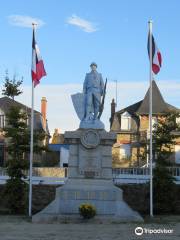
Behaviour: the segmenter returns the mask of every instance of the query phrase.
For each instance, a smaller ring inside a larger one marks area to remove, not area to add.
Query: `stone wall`
[[[149,214],[148,189],[147,189],[145,184],[124,184],[120,186],[123,191],[123,197],[124,199],[132,209],[137,211],[143,215]],[[55,198],[55,190],[56,186],[38,185],[37,186],[33,186],[33,211],[34,213],[39,211],[45,207],[47,205]],[[180,187],[178,184],[177,187],[177,194],[175,197],[177,200],[177,210],[176,214],[180,214]]]
[[[57,185],[34,185],[33,187],[33,191],[32,208],[33,214],[39,211],[48,205],[54,198],[55,197],[55,193]],[[7,210],[5,205],[6,203],[6,199],[4,195],[4,191],[5,187],[4,185],[0,185],[0,214],[7,213],[8,213],[8,208]]]
[[[67,174],[67,170],[66,168],[52,167],[34,167],[33,170],[33,175],[37,176],[46,177],[60,177],[64,178]]]
[[[53,200],[54,200],[55,196],[56,188],[58,186],[48,185],[34,185],[33,187],[32,210],[33,214],[37,213],[38,212],[44,208]]]
[[[146,184],[124,184],[120,186],[123,191],[123,197],[130,207],[138,212],[143,215],[148,215],[149,213],[148,191],[148,190],[145,185]],[[34,185],[33,188],[33,214],[40,211],[41,210],[51,202],[55,197],[55,192],[57,185],[49,186],[51,185]],[[4,187],[3,185],[0,185],[0,213],[4,213],[6,209],[5,208],[5,203],[3,195],[3,191]],[[176,196],[174,196],[176,199],[176,213],[174,214],[180,214],[180,186],[176,184],[177,188],[177,192]]]

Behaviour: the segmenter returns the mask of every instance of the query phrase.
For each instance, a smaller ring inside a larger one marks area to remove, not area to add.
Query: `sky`
[[[161,71],[155,78],[160,89],[166,101],[180,108],[179,98],[180,80],[180,13],[179,15],[180,4],[180,0],[110,0],[93,0],[89,1],[79,0],[33,0],[29,1],[23,0],[0,0],[1,5],[0,12],[1,43],[0,52],[0,75],[1,87],[3,84],[5,72],[8,68],[9,76],[11,79],[15,74],[17,79],[23,78],[23,95],[15,99],[30,106],[31,102],[31,60],[32,30],[30,24],[32,21],[36,21],[39,27],[36,31],[36,38],[46,68],[47,76],[42,79],[40,84],[35,89],[35,108],[40,111],[40,103],[41,97],[45,96],[48,101],[48,110],[47,115],[51,134],[55,128],[59,128],[62,132],[78,128],[79,121],[72,106],[70,95],[74,93],[82,91],[82,86],[86,72],[90,72],[89,65],[94,60],[98,65],[98,71],[102,73],[104,79],[108,77],[107,97],[105,103],[105,109],[102,118],[108,131],[109,126],[110,108],[111,99],[115,96],[115,80],[118,80],[118,97],[117,110],[134,103],[142,99],[147,91],[149,78],[149,62],[147,54],[147,45],[148,23],[149,18],[153,20],[153,34],[156,42],[161,52],[163,61]]]

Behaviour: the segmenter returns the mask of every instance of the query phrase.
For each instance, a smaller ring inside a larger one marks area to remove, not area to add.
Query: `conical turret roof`
[[[167,104],[164,100],[158,87],[155,81],[153,79],[152,84],[152,114],[161,114],[169,112],[169,108]],[[149,106],[150,92],[150,88],[149,88],[141,104],[136,112],[136,113],[141,115],[144,114],[149,114]]]

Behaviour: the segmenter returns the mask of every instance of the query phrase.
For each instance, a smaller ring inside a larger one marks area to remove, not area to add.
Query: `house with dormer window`
[[[114,163],[114,167],[125,167],[136,166],[141,167],[147,164],[148,157],[142,158],[142,145],[141,143],[146,141],[149,137],[149,88],[145,95],[144,99],[131,105],[116,112],[115,109],[115,103],[113,99],[111,106],[110,130],[117,133],[117,140],[113,147]],[[164,116],[168,113],[173,112],[180,112],[180,109],[173,106],[166,102],[165,101],[155,81],[152,81],[152,112],[153,110],[152,124],[154,125],[160,117]],[[174,146],[174,151],[171,161],[175,164],[180,164],[180,133],[176,131],[176,142]],[[180,121],[178,118],[177,121]]]

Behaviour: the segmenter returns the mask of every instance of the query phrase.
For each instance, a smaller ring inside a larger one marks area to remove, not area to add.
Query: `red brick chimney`
[[[45,130],[46,128],[46,120],[47,106],[47,102],[46,97],[42,97],[41,102],[41,111],[43,122],[43,126]]]

